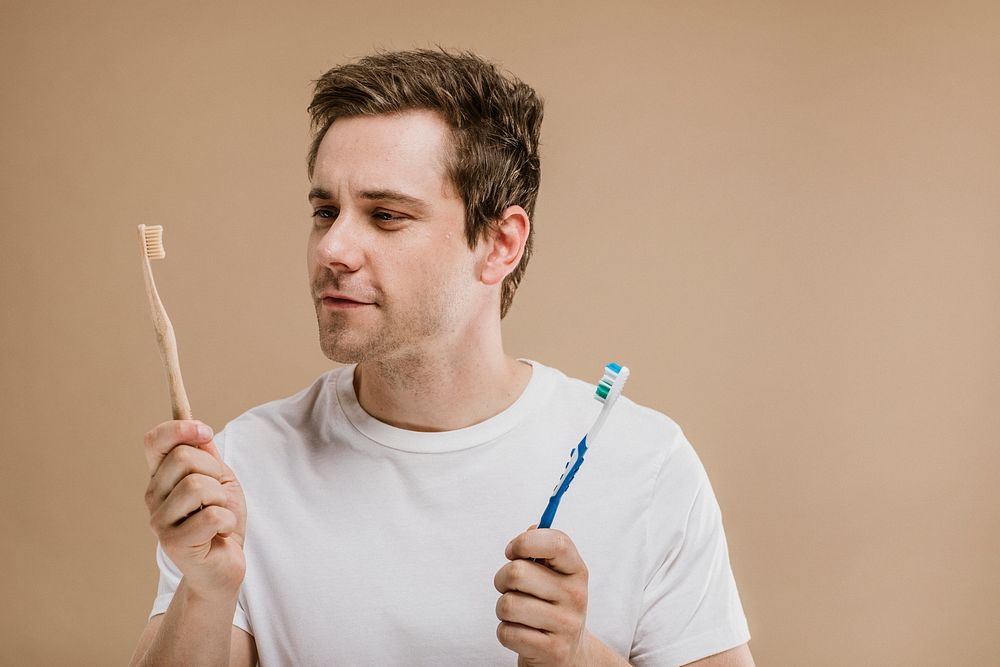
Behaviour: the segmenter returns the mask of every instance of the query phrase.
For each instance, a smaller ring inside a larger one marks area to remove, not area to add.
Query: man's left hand
[[[588,634],[585,623],[588,597],[588,571],[572,540],[563,532],[553,529],[537,529],[533,524],[527,531],[515,537],[507,547],[505,554],[510,561],[495,574],[494,585],[501,594],[496,606],[496,613],[501,622],[496,630],[500,644],[519,654],[518,667],[564,667],[588,664]]]

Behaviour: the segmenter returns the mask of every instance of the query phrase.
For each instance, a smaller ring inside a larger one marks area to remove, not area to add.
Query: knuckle
[[[513,596],[508,593],[504,593],[497,601],[497,615],[503,620],[508,620],[514,610],[514,601]]]
[[[180,465],[185,470],[190,471],[195,468],[195,453],[193,448],[187,445],[182,444],[173,448],[168,455],[174,463]]]
[[[227,511],[225,508],[215,505],[210,505],[205,507],[202,511],[206,513],[207,518],[214,524],[224,523],[227,517]]]
[[[148,485],[144,494],[144,501],[148,509],[152,509],[155,498],[154,489],[152,484]]]
[[[219,507],[209,505],[211,506],[206,506],[198,511],[199,518],[204,522],[214,527],[219,523],[220,519]]]
[[[524,560],[520,559],[511,562],[509,565],[509,575],[510,583],[514,584],[523,581],[530,563]]]
[[[178,491],[186,495],[201,495],[201,493],[204,489],[204,482],[200,475],[193,473],[185,476],[177,485]]]
[[[159,517],[157,513],[150,515],[149,524],[151,531],[163,542],[163,534],[164,532],[162,522]]]
[[[514,628],[506,622],[501,622],[497,628],[497,637],[499,642],[503,645],[509,647],[514,641]]]
[[[232,525],[231,519],[233,516],[231,512],[225,508],[215,505],[211,505],[205,507],[202,511],[207,513],[207,519],[212,527],[221,531]]]

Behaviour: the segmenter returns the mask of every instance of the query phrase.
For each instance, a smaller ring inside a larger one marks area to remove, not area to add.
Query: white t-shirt
[[[233,624],[254,635],[261,665],[513,665],[517,655],[497,642],[494,575],[506,562],[506,543],[538,521],[573,449],[601,410],[592,385],[531,360],[533,375],[522,395],[505,411],[474,426],[447,432],[415,432],[392,427],[368,415],[358,403],[352,384],[354,365],[332,370],[297,395],[256,407],[229,423],[215,441],[245,489],[248,511],[245,551],[248,566]],[[718,504],[702,465],[677,424],[664,415],[620,397],[561,504],[552,526],[571,537],[589,570],[588,630],[634,665],[681,665],[748,642],[749,633],[732,573]],[[159,589],[150,616],[165,612],[181,574],[158,547]]]

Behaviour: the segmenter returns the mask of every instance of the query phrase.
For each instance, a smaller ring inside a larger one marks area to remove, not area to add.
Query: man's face
[[[487,311],[487,298],[477,279],[478,254],[469,250],[464,233],[464,204],[445,173],[449,128],[432,112],[416,111],[392,115],[338,119],[331,125],[319,147],[314,169],[310,199],[313,215],[307,258],[322,348],[327,358],[342,363],[396,359],[424,359],[446,352],[449,346],[459,346],[477,318]]]

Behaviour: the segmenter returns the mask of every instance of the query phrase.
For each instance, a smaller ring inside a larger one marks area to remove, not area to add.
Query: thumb
[[[214,442],[214,430],[208,425],[203,422],[195,422],[198,427],[196,436],[188,440],[186,444],[192,445],[208,453],[222,463],[222,458],[220,453]]]

